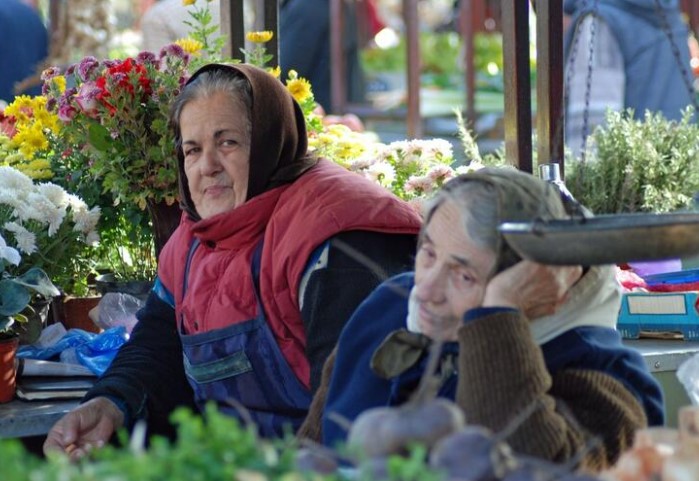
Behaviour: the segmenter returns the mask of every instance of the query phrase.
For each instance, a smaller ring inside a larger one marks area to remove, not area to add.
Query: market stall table
[[[699,342],[694,342],[679,340],[640,339],[633,340],[626,339],[624,344],[639,351],[642,355],[648,368],[661,385],[664,393],[665,401],[666,426],[677,427],[677,414],[680,407],[691,403],[685,389],[677,378],[676,373],[677,369],[683,362],[699,352]]]
[[[8,403],[0,404],[0,438],[19,438],[46,435],[53,424],[69,411],[79,404],[79,400],[28,401],[14,400]]]

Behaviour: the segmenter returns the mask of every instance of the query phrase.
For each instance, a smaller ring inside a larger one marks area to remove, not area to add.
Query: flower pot
[[[16,336],[12,338],[0,340],[0,403],[10,402],[14,397],[16,386],[16,372],[15,357],[20,338]]]
[[[54,322],[61,322],[66,329],[78,328],[89,332],[98,333],[102,331],[92,320],[89,316],[89,312],[98,304],[101,298],[99,295],[94,297],[67,297],[55,298],[51,307]]]

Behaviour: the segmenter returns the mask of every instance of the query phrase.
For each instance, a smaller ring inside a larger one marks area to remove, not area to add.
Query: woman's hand
[[[487,286],[482,305],[484,307],[510,307],[518,309],[531,319],[553,314],[566,299],[566,295],[569,290],[580,278],[582,274],[582,268],[578,266],[552,266],[540,264],[529,261],[522,261],[491,278]]]
[[[67,414],[56,423],[49,432],[43,448],[45,454],[51,451],[62,451],[68,454],[72,460],[76,460],[84,456],[92,449],[101,447],[108,442],[113,433],[123,425],[124,416],[120,409],[109,399],[102,397],[97,397],[79,406]]]

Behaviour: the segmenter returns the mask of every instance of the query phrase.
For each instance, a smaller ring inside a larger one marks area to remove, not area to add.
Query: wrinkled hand
[[[494,276],[487,285],[483,303],[483,307],[510,307],[518,309],[530,319],[534,319],[547,315],[553,314],[561,304],[565,303],[567,291],[579,280],[582,274],[582,268],[578,266],[552,266],[540,264],[529,261],[522,261]]]
[[[109,399],[102,397],[97,397],[79,406],[60,419],[51,429],[43,446],[43,450],[46,455],[51,451],[61,451],[69,454],[72,460],[76,460],[84,456],[92,449],[101,447],[108,442],[113,433],[123,425],[124,417],[120,409]]]

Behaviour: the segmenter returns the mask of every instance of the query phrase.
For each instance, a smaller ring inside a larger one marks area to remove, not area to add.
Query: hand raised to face
[[[582,277],[582,266],[553,266],[540,264],[529,261],[522,261],[494,276],[487,284],[482,307],[510,307],[518,309],[530,319],[535,319],[543,316],[552,314],[565,302],[568,291]]]

